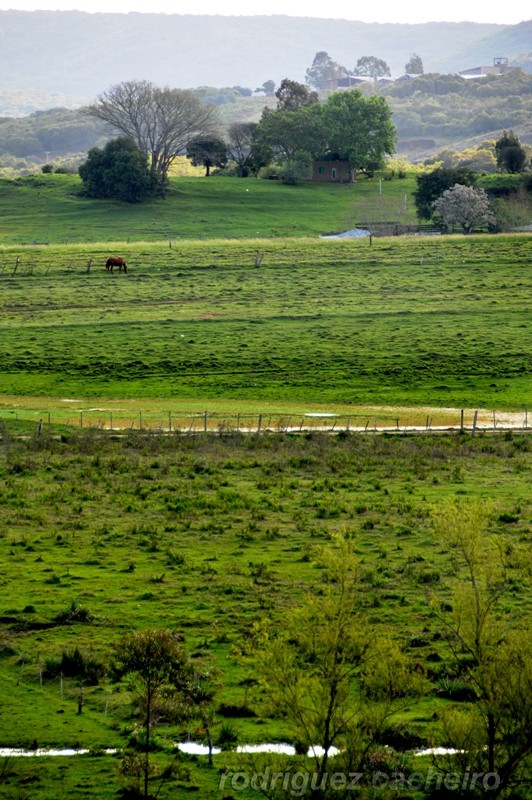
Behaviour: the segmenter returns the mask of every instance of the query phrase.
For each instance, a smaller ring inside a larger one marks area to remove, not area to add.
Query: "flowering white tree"
[[[486,226],[496,221],[490,206],[489,200],[485,191],[460,184],[456,184],[445,192],[431,205],[439,215],[443,224],[447,228],[457,225],[461,226],[465,234],[470,233],[473,227]]]

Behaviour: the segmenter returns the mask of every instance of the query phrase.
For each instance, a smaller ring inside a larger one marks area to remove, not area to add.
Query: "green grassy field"
[[[239,742],[287,741],[290,734],[282,720],[270,716],[259,688],[251,686],[245,668],[237,658],[237,648],[260,618],[272,618],[281,625],[286,609],[306,591],[320,592],[321,575],[313,559],[313,548],[338,533],[353,539],[361,566],[361,609],[378,629],[388,629],[431,679],[431,694],[406,710],[399,720],[420,743],[438,743],[437,710],[448,701],[442,687],[453,678],[451,653],[442,638],[440,625],[427,604],[427,591],[445,602],[457,568],[447,551],[435,545],[428,512],[436,504],[454,498],[466,503],[479,500],[492,505],[492,529],[526,564],[530,517],[530,441],[521,435],[391,437],[335,436],[161,436],[133,433],[121,440],[88,430],[60,440],[41,436],[19,441],[4,435],[0,448],[0,502],[4,511],[0,547],[1,579],[0,702],[2,746],[83,747],[96,753],[107,747],[122,747],[135,724],[125,691],[117,692],[106,678],[84,689],[84,711],[76,714],[78,681],[46,672],[48,665],[76,647],[97,663],[108,665],[112,645],[125,631],[156,626],[176,627],[195,659],[211,657],[223,676],[218,704],[251,709],[248,717],[221,715],[219,720],[237,729]],[[4,788],[12,799],[27,780],[37,800],[57,798],[57,770],[62,774],[63,797],[114,798],[120,785],[117,757],[86,757],[57,760],[20,760],[10,765],[16,771]],[[191,771],[189,780],[172,784],[172,797],[183,797],[196,785],[201,797],[224,797],[216,789],[217,775],[200,760],[181,758]],[[530,614],[531,591],[520,570],[510,570],[503,612],[515,623]],[[163,747],[194,734],[180,727],[165,729]]]
[[[221,673],[217,725],[236,732],[239,742],[287,741],[287,721],[275,717],[237,655],[254,622],[272,618],[281,627],[288,607],[323,587],[314,548],[340,534],[353,542],[361,565],[361,610],[378,630],[388,630],[430,682],[429,694],[403,711],[398,723],[404,741],[441,744],[440,713],[461,681],[427,600],[430,595],[445,605],[460,574],[448,550],[435,542],[430,509],[452,499],[491,507],[490,533],[501,535],[507,554],[515,555],[501,609],[502,620],[522,626],[530,619],[530,436],[521,432],[365,436],[352,433],[284,435],[275,432],[316,412],[335,413],[352,425],[410,423],[456,424],[461,409],[491,409],[522,418],[530,403],[530,235],[384,238],[326,241],[317,236],[374,219],[413,222],[412,181],[361,182],[355,186],[284,186],[267,181],[185,178],[173,181],[169,199],[138,208],[80,199],[76,177],[51,175],[0,184],[0,747],[82,747],[91,754],[69,758],[0,760],[0,792],[7,800],[116,799],[123,784],[118,772],[121,756],[103,755],[103,748],[123,748],[137,726],[127,694],[102,674],[97,685],[84,687],[83,714],[77,714],[78,681],[58,674],[57,664],[76,647],[105,672],[113,646],[124,632],[157,626],[177,628],[194,660],[211,660]],[[220,769],[243,767],[240,755],[221,753],[211,770],[202,758],[180,756],[166,797],[230,798],[218,785]],[[171,725],[158,731],[158,759],[168,759],[174,741],[201,737],[201,732]],[[246,435],[218,427],[226,416],[255,428],[260,414],[268,435]],[[130,272],[109,274],[103,267],[108,254],[126,256]],[[171,426],[181,435],[160,436],[140,428]],[[112,435],[80,424],[125,429]],[[211,434],[200,434],[207,409]]]
[[[43,175],[12,180],[0,180],[0,244],[8,244],[152,241],[190,239],[293,236],[297,237],[314,236],[347,230],[364,221],[398,221],[415,225],[415,209],[411,194],[415,187],[415,178],[387,181],[361,179],[356,185],[305,183],[295,187],[285,186],[276,181],[217,177],[205,178],[172,178],[167,199],[136,205],[79,197],[81,181],[74,175]]]
[[[223,410],[292,413],[331,408],[345,413],[361,405],[456,407],[524,410],[530,402],[529,370],[532,348],[528,295],[532,238],[528,235],[456,237],[405,237],[334,241],[303,239],[185,242],[177,246],[143,242],[126,245],[87,244],[62,246],[4,247],[0,252],[0,376],[3,396],[33,395],[42,411],[58,412],[51,398],[83,399],[114,398],[143,400],[146,420],[153,400],[156,421],[161,411],[216,411],[223,402]],[[108,274],[103,267],[108,252],[120,252],[129,261],[129,274]],[[124,419],[138,416],[139,404],[132,410],[125,406]]]

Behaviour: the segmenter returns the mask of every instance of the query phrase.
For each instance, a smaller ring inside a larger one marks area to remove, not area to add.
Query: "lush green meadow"
[[[531,235],[375,238],[321,241],[318,236],[373,220],[413,222],[412,180],[365,181],[353,186],[283,186],[274,181],[174,179],[168,200],[137,207],[82,199],[76,177],[51,175],[0,184],[0,747],[87,747],[87,756],[0,760],[0,793],[9,800],[116,799],[123,782],[118,773],[121,757],[102,753],[131,743],[139,726],[124,686],[113,684],[107,672],[113,646],[125,632],[158,626],[177,629],[195,663],[212,663],[220,674],[215,733],[243,742],[292,741],[287,720],[275,716],[238,652],[259,621],[270,619],[281,628],[289,609],[310,594],[320,597],[325,583],[315,549],[340,535],[352,543],[360,563],[360,612],[377,631],[387,631],[430,685],[428,693],[403,709],[380,743],[404,750],[445,742],[440,713],[464,691],[461,676],[429,600],[448,608],[452,590],[464,578],[446,544],[436,540],[430,512],[450,500],[490,510],[489,535],[499,535],[511,563],[499,612],[501,624],[526,626],[530,618],[530,443],[528,432],[403,434],[406,423],[456,424],[461,409],[490,409],[522,420],[530,402],[530,287]],[[240,755],[222,752],[211,769],[204,758],[177,756],[178,768],[161,797],[231,798],[218,784],[221,769],[244,767]],[[197,727],[164,725],[157,732],[155,759],[167,763],[175,741],[205,736]],[[311,413],[338,414],[335,433],[279,434]],[[78,713],[79,680],[62,672],[77,648],[99,681],[83,685],[83,713]],[[392,425],[398,419],[396,434],[367,436],[339,430],[342,422]],[[110,254],[127,258],[129,273],[107,273],[103,265]],[[235,431],[235,417],[241,430],[263,424],[262,436]],[[175,431],[162,436],[140,427]]]
[[[254,237],[313,236],[343,231],[358,226],[360,222],[399,221],[405,224],[416,224],[415,209],[411,194],[415,187],[415,177],[385,181],[362,179],[355,185],[305,183],[295,187],[283,185],[277,181],[212,177],[208,179],[190,177],[172,178],[166,199],[138,205],[80,197],[81,182],[78,176],[54,174],[0,181],[0,244],[115,242]]]
[[[437,546],[430,520],[430,508],[445,501],[480,502],[492,508],[490,532],[501,536],[517,567],[509,572],[502,613],[516,625],[529,618],[531,597],[525,571],[530,527],[530,441],[523,434],[377,437],[351,435],[267,436],[161,436],[131,432],[121,439],[92,430],[57,438],[10,439],[8,427],[0,444],[0,502],[4,510],[0,542],[1,581],[0,702],[3,746],[78,747],[90,749],[93,755],[55,760],[18,759],[9,765],[14,772],[2,789],[13,799],[30,784],[32,798],[51,800],[59,797],[114,798],[121,784],[117,772],[119,757],[101,755],[103,748],[123,748],[135,725],[126,691],[119,691],[103,676],[96,685],[85,685],[83,714],[77,714],[78,680],[59,676],[58,662],[77,647],[92,664],[108,666],[112,645],[127,631],[157,626],[172,627],[183,634],[186,647],[195,659],[210,659],[221,673],[218,722],[236,732],[239,743],[291,740],[285,721],[273,717],[237,654],[254,624],[268,617],[281,624],[288,607],[309,592],[321,592],[322,578],[313,549],[339,533],[353,542],[360,562],[360,609],[378,629],[387,630],[430,680],[430,694],[406,708],[396,721],[407,742],[442,744],[437,711],[453,699],[449,686],[460,686],[439,620],[430,610],[429,595],[446,602],[453,582],[462,577],[446,547]],[[218,770],[208,770],[204,759],[179,758],[191,776],[172,782],[170,797],[184,797],[195,786],[201,798],[226,796],[217,790]],[[158,733],[162,756],[176,740],[202,737],[195,729],[168,727]],[[220,767],[237,757],[220,755],[214,767]]]
[[[92,244],[59,246],[5,247],[0,251],[0,377],[3,395],[37,397],[38,412],[55,411],[52,398],[74,400],[72,417],[80,415],[75,400],[104,398],[142,399],[147,420],[151,401],[157,402],[155,423],[170,410],[211,411],[223,402],[223,410],[294,413],[323,409],[347,411],[362,405],[457,407],[524,410],[530,402],[529,372],[532,349],[529,312],[529,282],[532,239],[529,235],[456,237],[398,237],[350,240],[288,239],[168,243]],[[129,273],[107,273],[103,266],[110,251],[127,257]],[[138,417],[138,402],[134,413],[125,407],[124,419]]]

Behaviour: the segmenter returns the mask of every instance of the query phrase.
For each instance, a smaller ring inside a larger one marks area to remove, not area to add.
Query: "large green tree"
[[[193,92],[181,89],[161,88],[148,81],[133,80],[112,86],[108,91],[98,96],[96,102],[86,108],[86,113],[110,124],[114,129],[131,138],[147,156],[153,178],[162,188],[166,184],[169,169],[173,161],[186,150],[188,144],[194,137],[210,133],[213,127],[215,110],[213,106],[201,102]]]
[[[395,151],[396,133],[392,118],[391,110],[386,100],[382,97],[374,95],[367,98],[358,90],[332,93],[322,108],[322,118],[327,136],[329,152],[336,154],[342,160],[348,161],[352,170],[373,170],[383,165],[384,157]]]
[[[281,159],[290,161],[295,158],[297,154],[306,153],[309,159],[317,157],[325,148],[327,139],[323,124],[322,109],[318,103],[298,110],[273,111],[265,110],[261,118],[259,135],[262,142],[271,148]]]
[[[128,137],[119,137],[110,141],[102,148],[93,148],[89,150],[87,159],[79,168],[79,174],[83,183],[83,193],[88,196],[98,198],[113,198],[128,202],[141,202],[156,192],[156,186],[148,165],[146,154],[139,149],[133,140]]]

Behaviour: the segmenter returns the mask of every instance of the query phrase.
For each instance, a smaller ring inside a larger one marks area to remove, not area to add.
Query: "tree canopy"
[[[244,177],[250,171],[257,177],[260,169],[270,161],[273,154],[270,147],[260,141],[258,123],[252,122],[237,122],[230,125],[228,133],[228,157],[237,165],[239,177]]]
[[[131,138],[124,136],[109,141],[103,149],[93,148],[89,151],[87,159],[79,168],[79,174],[83,184],[83,193],[90,197],[101,198],[113,198],[128,202],[141,202],[155,193],[156,189],[149,168],[146,154],[140,150]]]
[[[353,71],[354,75],[364,76],[368,76],[374,79],[391,75],[390,68],[385,61],[374,56],[364,56],[358,59],[356,66]]]
[[[422,59],[418,54],[413,53],[408,61],[405,66],[405,72],[409,74],[421,75],[424,72]]]
[[[495,219],[490,207],[488,196],[484,190],[458,184],[445,191],[433,204],[434,209],[440,217],[443,224],[446,228],[451,228],[455,225],[459,225],[466,234],[471,232],[474,227],[484,227],[494,223]]]
[[[328,151],[338,155],[340,159],[348,161],[353,170],[374,170],[382,165],[385,155],[391,154],[395,151],[396,134],[389,106],[384,98],[376,95],[367,98],[358,90],[332,93],[321,110],[328,141]]]
[[[316,104],[320,101],[316,91],[310,91],[307,86],[296,81],[284,78],[274,95],[278,98],[277,111],[295,111],[301,108]]]
[[[509,131],[504,131],[502,135],[495,143],[495,152],[498,168],[504,171],[513,174],[520,172],[525,168],[527,157],[526,151],[515,133],[511,130]]]
[[[187,157],[194,166],[205,166],[207,178],[210,174],[211,167],[222,167],[226,165],[227,161],[227,146],[224,140],[217,136],[212,135],[210,136],[200,136],[196,137],[190,141],[187,147]]]
[[[316,53],[311,67],[306,70],[306,83],[318,90],[325,88],[327,81],[335,79],[338,75],[339,71],[345,72],[344,68],[339,66],[324,50]]]
[[[283,159],[291,159],[301,152],[307,153],[310,158],[316,157],[326,148],[326,141],[322,118],[322,107],[317,104],[312,106],[302,108],[296,111],[292,110],[275,111],[265,110],[262,116],[260,124],[260,135],[262,142],[268,146]]]
[[[203,103],[190,90],[161,88],[146,80],[140,81],[134,80],[112,86],[108,91],[98,96],[97,101],[85,109],[88,114],[104,121],[134,141],[139,149],[147,155],[152,176],[162,188],[166,184],[169,168],[176,157],[186,150],[188,144],[194,137],[210,133],[214,120],[214,107]]]
[[[416,206],[417,214],[420,219],[432,219],[434,212],[434,208],[433,203],[442,195],[444,191],[450,188],[456,184],[461,184],[471,186],[475,184],[475,176],[471,171],[463,169],[449,168],[437,168],[429,172],[416,176],[417,188],[414,194],[414,198]]]

